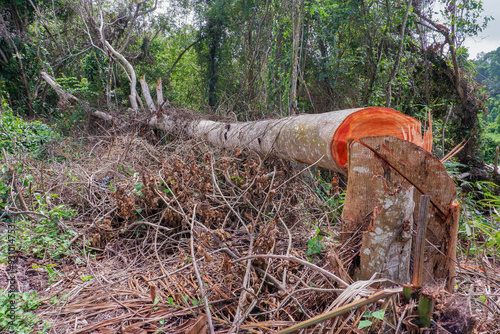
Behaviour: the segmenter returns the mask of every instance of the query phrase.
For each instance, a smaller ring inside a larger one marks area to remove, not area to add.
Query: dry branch
[[[140,79],[140,83],[144,98],[145,98],[146,102],[151,113],[155,112],[157,109],[154,103],[149,90],[149,87],[146,81],[145,76],[144,74]]]
[[[388,289],[376,292],[376,293],[369,297],[361,299],[338,308],[334,310],[318,316],[290,327],[284,330],[278,332],[278,334],[282,334],[291,333],[310,326],[325,320],[341,315],[353,310],[357,309],[361,307],[375,302],[380,299],[390,297],[395,294],[402,292],[404,290],[401,288],[396,288],[392,289]]]

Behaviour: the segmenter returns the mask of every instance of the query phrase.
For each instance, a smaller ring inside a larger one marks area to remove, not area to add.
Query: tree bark
[[[289,114],[292,115],[297,112],[298,105],[297,88],[298,76],[300,57],[300,50],[302,33],[302,10],[303,4],[301,0],[292,1],[292,14],[293,28],[292,35],[292,66],[291,81],[289,103]]]
[[[368,137],[352,142],[349,146],[349,179],[344,208],[342,215],[343,222],[341,238],[344,245],[362,237],[362,245],[360,249],[360,264],[356,271],[359,279],[368,279],[376,272],[382,271],[392,279],[402,283],[410,283],[409,274],[401,261],[408,261],[408,232],[413,229],[413,222],[418,220],[418,208],[412,209],[422,194],[430,195],[431,204],[428,213],[428,223],[424,264],[423,283],[427,285],[445,285],[447,289],[452,290],[454,286],[459,207],[455,200],[456,190],[454,182],[448,175],[442,163],[434,156],[425,150],[409,142],[393,137]]]
[[[406,26],[409,13],[412,6],[412,0],[408,0],[407,6],[403,20],[401,30],[400,44],[396,58],[396,61],[390,74],[387,84],[386,107],[391,107],[392,91],[392,84],[399,70],[400,65],[404,47],[405,43],[405,38]]]

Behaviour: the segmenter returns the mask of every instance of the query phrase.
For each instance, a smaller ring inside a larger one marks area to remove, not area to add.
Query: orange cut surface
[[[347,144],[350,139],[354,140],[371,136],[392,136],[407,140],[425,149],[430,152],[432,148],[432,125],[430,115],[429,116],[429,127],[422,136],[421,126],[421,122],[414,118],[391,108],[381,107],[368,107],[353,113],[344,120],[336,131],[331,143],[331,153],[336,163],[344,169],[347,163]]]

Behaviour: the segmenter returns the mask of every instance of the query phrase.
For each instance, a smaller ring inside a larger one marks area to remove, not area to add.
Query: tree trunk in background
[[[217,95],[216,88],[218,80],[218,66],[217,55],[219,50],[222,34],[222,30],[221,23],[215,18],[210,18],[208,22],[207,33],[208,45],[209,49],[208,54],[208,74],[207,78],[208,82],[208,103],[209,107],[213,110],[217,107]]]
[[[291,5],[293,14],[292,17],[293,22],[292,41],[292,66],[291,81],[289,103],[289,114],[292,115],[296,113],[298,108],[297,85],[299,68],[300,58],[300,54],[302,31],[302,12],[303,2],[300,0],[294,0]]]

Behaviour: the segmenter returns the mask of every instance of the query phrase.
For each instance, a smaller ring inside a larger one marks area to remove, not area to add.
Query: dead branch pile
[[[332,238],[324,239],[328,256],[310,254],[311,268],[293,260],[299,259],[307,263],[308,241],[320,233],[335,235],[337,220],[334,207],[329,209],[319,195],[323,190],[313,182],[311,168],[306,166],[301,171],[278,161],[260,161],[259,157],[241,152],[222,152],[195,142],[167,146],[160,149],[137,137],[123,137],[110,141],[104,139],[94,140],[91,158],[80,159],[78,165],[59,164],[51,167],[53,191],[61,194],[62,201],[79,208],[82,213],[72,227],[79,232],[74,244],[86,241],[92,253],[99,257],[119,259],[113,265],[125,275],[116,285],[99,273],[88,273],[97,280],[93,289],[87,286],[65,307],[52,312],[74,314],[71,304],[81,305],[85,299],[90,304],[102,305],[101,313],[116,303],[115,299],[126,305],[124,298],[133,291],[143,298],[153,296],[148,300],[150,307],[159,298],[155,307],[162,311],[163,319],[170,318],[163,325],[176,327],[201,312],[205,301],[211,306],[215,329],[252,327],[248,323],[267,323],[263,327],[275,328],[280,324],[290,324],[321,313],[338,294],[339,283],[314,268],[321,268],[341,281],[348,279],[341,267]],[[111,304],[105,305],[105,292],[98,297],[94,292],[103,288],[102,283],[110,293],[107,299]],[[251,260],[240,260],[255,255],[282,255],[279,259],[258,257]],[[67,156],[71,153],[59,147],[53,150],[56,155]],[[203,295],[195,272],[197,270],[207,291]],[[94,317],[97,309],[91,307],[88,312],[76,307],[87,316]],[[110,328],[124,323],[119,316]],[[131,272],[131,268],[144,270],[141,274]],[[152,310],[139,312],[142,317]],[[67,319],[60,323],[65,325],[71,322]],[[136,309],[129,305],[125,310]]]

